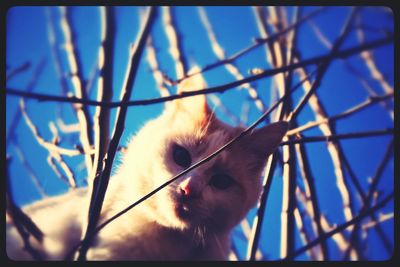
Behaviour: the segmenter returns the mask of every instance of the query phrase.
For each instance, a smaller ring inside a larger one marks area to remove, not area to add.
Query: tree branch
[[[164,102],[187,97],[203,94],[222,92],[240,85],[244,83],[248,83],[260,79],[273,76],[279,73],[311,65],[318,64],[328,59],[345,58],[357,54],[361,51],[367,50],[387,44],[393,41],[393,37],[391,36],[376,41],[372,41],[359,46],[346,49],[333,55],[327,55],[319,56],[299,62],[295,63],[292,65],[279,68],[271,69],[266,70],[259,74],[251,76],[241,80],[232,82],[224,85],[213,87],[207,89],[195,90],[187,92],[182,92],[181,94],[164,97],[145,100],[110,102],[106,103],[74,97],[64,97],[51,95],[31,93],[11,88],[6,88],[6,94],[15,95],[27,98],[32,98],[43,101],[53,101],[84,104],[90,106],[106,106],[112,108],[128,106],[147,105]]]
[[[118,111],[117,120],[113,135],[109,145],[104,167],[102,172],[96,176],[95,181],[99,178],[98,185],[93,189],[97,191],[93,193],[94,197],[91,202],[91,207],[93,207],[89,215],[89,220],[82,246],[79,252],[78,260],[86,260],[86,253],[90,246],[101,211],[111,172],[113,162],[118,146],[118,144],[123,132],[127,108],[128,107],[121,107]],[[148,36],[156,18],[157,11],[157,7],[150,7],[149,14],[144,25],[144,26],[140,32],[140,36],[135,46],[131,47],[131,58],[126,75],[126,78],[122,92],[122,101],[126,101],[130,98],[138,69],[141,56]]]

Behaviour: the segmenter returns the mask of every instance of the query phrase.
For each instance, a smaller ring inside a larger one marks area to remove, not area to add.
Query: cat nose
[[[180,188],[180,193],[184,196],[189,197],[192,193],[191,189],[187,186],[185,187],[180,187],[179,190]]]
[[[178,190],[179,190],[180,195],[186,198],[193,198],[197,196],[198,195],[198,191],[196,188],[196,184],[191,180],[194,180],[190,177],[191,178],[187,178],[179,184]]]

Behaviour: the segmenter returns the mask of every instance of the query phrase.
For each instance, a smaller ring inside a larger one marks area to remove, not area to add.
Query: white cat
[[[278,122],[254,131],[211,160],[188,173],[112,222],[100,231],[87,255],[88,260],[226,260],[230,249],[230,232],[246,215],[250,208],[256,204],[261,190],[261,172],[268,156],[276,149],[287,130],[288,126],[286,122]],[[200,95],[170,102],[159,117],[147,123],[131,140],[118,171],[111,179],[102,210],[100,223],[133,203],[194,163],[207,156],[239,134],[244,129],[237,127],[232,127],[218,120],[208,107],[205,95]],[[79,189],[65,195],[46,199],[25,207],[24,210],[44,233],[44,240],[40,243],[31,238],[31,243],[40,250],[44,259],[63,259],[71,247],[80,241],[81,235],[82,216],[86,216],[87,196],[86,189]],[[30,259],[14,226],[8,221],[7,226],[7,254],[12,259]],[[179,91],[202,88],[205,83],[199,74],[182,82],[178,87]]]

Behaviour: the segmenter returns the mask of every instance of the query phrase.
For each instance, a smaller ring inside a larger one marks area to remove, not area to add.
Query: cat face
[[[243,138],[214,158],[181,177],[143,203],[143,208],[152,219],[162,225],[183,230],[188,229],[202,228],[218,232],[228,231],[237,224],[256,203],[261,190],[261,173],[267,157],[278,145],[287,129],[287,123],[276,123],[257,130]],[[179,100],[169,104],[161,116],[147,124],[137,135],[130,144],[123,163],[125,172],[131,181],[132,190],[136,190],[137,194],[145,195],[174,176],[195,163],[206,157],[238,135],[244,129],[237,127],[232,127],[218,120],[212,113],[207,104],[205,96],[197,96]],[[189,79],[183,87],[184,89],[191,88],[198,89],[202,86],[192,87],[193,83],[200,84],[198,80]]]

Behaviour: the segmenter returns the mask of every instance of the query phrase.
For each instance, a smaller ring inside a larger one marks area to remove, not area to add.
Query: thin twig
[[[315,246],[319,244],[319,243],[344,230],[348,227],[353,225],[357,223],[366,217],[373,213],[382,208],[391,201],[394,197],[394,193],[392,192],[383,199],[378,203],[372,207],[365,210],[361,212],[356,216],[349,221],[346,222],[338,226],[333,230],[329,232],[327,232],[322,236],[319,237],[308,244],[295,251],[295,252],[280,260],[289,260],[293,259],[302,253]]]
[[[391,213],[385,214],[380,214],[376,221],[371,221],[362,225],[362,229],[365,230],[367,230],[371,228],[374,228],[379,224],[386,221],[394,218],[394,214],[392,211]]]
[[[155,50],[155,48],[153,44],[152,36],[150,35],[147,41],[147,50],[146,48],[147,56],[147,60],[150,66],[151,70],[151,71],[156,82],[158,88],[162,97],[171,95],[171,94],[170,90],[166,87],[163,79],[163,75],[159,68],[159,61],[157,58],[157,54]]]
[[[9,82],[12,78],[18,74],[19,74],[27,70],[31,67],[31,63],[29,62],[25,62],[25,63],[9,71],[9,72],[6,76],[6,81]]]
[[[394,140],[393,137],[387,148],[384,156],[377,169],[370,185],[366,199],[366,201],[361,209],[360,213],[361,213],[370,207],[372,203],[372,200],[379,182],[382,176],[382,174],[390,159],[393,155],[394,145]],[[350,240],[350,244],[346,250],[345,259],[347,259],[350,250],[354,242],[355,242],[356,234],[360,226],[360,223],[357,223],[351,234]],[[393,246],[387,242],[389,240],[382,239],[386,242],[383,242],[385,248],[389,254],[393,254]]]
[[[386,94],[389,93],[393,93],[393,86],[389,85],[389,84],[385,79],[383,75],[376,65],[375,61],[371,52],[365,51],[364,51],[360,53],[360,56],[367,67],[369,71],[372,78],[375,79],[385,92]],[[357,29],[357,36],[360,43],[360,44],[364,43],[365,39],[364,33],[361,29]],[[360,21],[360,16],[356,17],[358,18],[357,22],[359,25]]]
[[[304,187],[306,188],[307,199],[311,202],[309,207],[312,212],[311,213],[313,228],[317,231],[318,236],[322,236],[324,233],[321,223],[321,215],[317,193],[317,191],[314,182],[314,176],[312,172],[309,160],[308,161],[309,157],[305,148],[303,144],[299,144],[295,146],[299,164],[303,178]],[[325,260],[329,259],[327,243],[322,241],[320,247],[322,254],[320,260]]]
[[[7,213],[11,218],[16,228],[22,239],[24,245],[23,249],[27,251],[31,255],[34,260],[42,260],[43,258],[40,252],[33,247],[30,242],[30,236],[32,235],[38,242],[42,242],[43,238],[43,233],[36,225],[16,204],[12,194],[11,182],[9,174],[9,167],[11,159],[7,157],[6,178],[6,182],[7,188],[6,195],[7,209]]]
[[[308,215],[308,216],[313,217],[312,205],[308,205],[309,199],[306,194],[308,193],[302,191],[299,186],[298,188],[297,186],[296,195],[299,200],[299,202],[303,204],[304,210]],[[332,236],[332,239],[339,249],[341,251],[345,251],[346,248],[348,244],[344,234],[340,232]],[[321,224],[321,226],[324,232],[328,232],[335,228],[329,224],[328,220],[324,214],[320,214]],[[353,248],[352,253],[352,259],[356,259],[357,255],[356,256],[356,252]]]
[[[326,60],[320,63],[321,67],[313,84],[308,92],[304,96],[300,101],[292,113],[292,120],[296,117],[305,106],[309,99],[320,85],[325,73],[328,69],[329,65],[332,63],[332,59],[328,58]],[[358,9],[356,6],[352,10],[346,22],[343,27],[339,36],[333,45],[328,55],[335,57],[344,41],[349,34],[354,20],[356,16]]]
[[[263,190],[261,195],[260,200],[257,206],[257,215],[253,222],[251,235],[249,239],[247,250],[247,259],[251,261],[255,261],[259,241],[261,232],[261,227],[264,217],[265,210],[268,197],[272,182],[273,176],[276,166],[277,158],[278,154],[276,152],[271,156],[269,157],[266,166],[265,170],[265,174],[263,184]]]
[[[209,20],[206,12],[204,7],[197,7],[200,19],[206,30],[212,50],[217,58],[222,61],[226,59],[225,52],[219,43],[216,37],[215,33]],[[249,95],[253,102],[256,106],[261,112],[265,112],[265,106],[264,104],[258,95],[257,91],[247,83],[241,86],[246,89]],[[224,66],[230,74],[231,73],[233,77],[237,80],[243,79],[245,77],[241,73],[236,65],[232,61]]]
[[[294,215],[297,227],[299,230],[300,239],[304,245],[308,244],[310,242],[311,238],[307,228],[305,225],[305,219],[304,219],[306,215],[302,212],[300,211],[299,207],[296,207],[294,211]],[[311,249],[306,251],[311,260],[319,260],[321,259],[318,248],[316,248]],[[298,204],[298,201],[295,202]]]
[[[64,97],[52,95],[31,93],[12,88],[6,88],[6,94],[15,95],[27,98],[32,98],[43,101],[52,101],[84,104],[90,106],[104,106],[114,108],[126,106],[147,105],[164,102],[187,97],[203,94],[206,94],[218,92],[223,92],[227,90],[238,86],[244,83],[248,83],[260,79],[273,76],[280,73],[310,65],[313,65],[329,59],[344,58],[357,54],[362,51],[378,47],[389,43],[393,41],[393,37],[387,37],[379,40],[370,42],[363,45],[346,49],[333,55],[327,55],[319,56],[290,65],[279,68],[266,70],[259,74],[248,77],[244,79],[219,86],[212,87],[207,89],[188,91],[180,94],[164,97],[145,100],[125,101],[103,103],[96,101],[74,97]]]
[[[20,99],[20,109],[23,116],[27,125],[31,131],[38,143],[50,152],[51,151],[55,151],[60,154],[68,156],[74,156],[81,155],[82,151],[70,149],[63,148],[50,142],[45,141],[40,134],[38,129],[31,120],[28,115],[25,109],[25,104],[23,100],[24,99]]]
[[[181,38],[180,34],[178,33],[176,20],[175,17],[175,7],[164,6],[162,9],[162,17],[167,38],[169,42],[169,51],[173,60],[175,64],[176,79],[179,80],[188,72],[188,65],[183,53]]]
[[[339,114],[332,116],[318,119],[314,121],[311,121],[299,127],[289,130],[287,133],[288,136],[297,134],[303,131],[308,130],[314,127],[318,126],[322,124],[326,124],[331,123],[337,120],[342,119],[355,114],[360,111],[374,104],[378,103],[382,101],[385,101],[393,97],[393,93],[383,95],[379,96],[372,96],[367,98],[366,100],[359,104],[354,106]]]
[[[64,159],[60,154],[55,151],[49,151],[48,162],[53,169],[60,178],[66,181],[71,188],[76,188],[77,184],[76,179],[72,171],[68,165],[66,163]],[[49,125],[50,131],[51,131],[53,135],[53,139],[52,143],[55,145],[59,144],[60,140],[57,129],[54,123],[50,121]],[[55,165],[55,161],[57,161],[59,166],[63,171],[66,176],[62,175],[58,170],[57,165]]]
[[[91,194],[95,196],[91,200],[91,206],[92,208],[89,215],[89,220],[82,246],[79,251],[78,260],[85,260],[87,251],[89,249],[93,235],[96,231],[96,226],[98,222],[108,184],[115,155],[118,147],[119,141],[122,135],[127,111],[127,107],[121,107],[118,111],[116,123],[112,137],[109,145],[104,167],[102,172],[96,176],[95,180],[99,179],[98,184],[94,189],[97,191]],[[124,86],[122,90],[121,99],[122,101],[126,101],[130,98],[135,80],[140,61],[145,45],[147,38],[149,35],[155,20],[157,12],[157,8],[151,6],[146,20],[140,32],[139,38],[136,44],[130,49],[131,57],[127,71]]]
[[[41,183],[36,174],[30,163],[25,157],[23,152],[18,143],[17,138],[15,135],[11,140],[12,144],[13,142],[13,147],[21,163],[25,169],[28,175],[31,179],[35,187],[38,191],[41,197],[44,198],[48,196],[45,191],[42,184]]]
[[[326,142],[340,140],[345,139],[362,138],[375,136],[386,135],[390,135],[394,134],[394,129],[392,128],[387,128],[387,129],[371,131],[356,132],[343,134],[339,134],[326,136],[314,136],[304,137],[300,139],[287,141],[281,143],[280,146],[296,144],[308,143],[315,142]]]
[[[342,60],[343,63],[350,72],[355,75],[366,90],[371,96],[376,96],[377,94],[374,89],[370,86],[368,82],[364,76],[364,74],[362,74],[358,71],[346,60]],[[311,20],[307,21],[316,35],[323,45],[327,47],[329,49],[331,49],[332,45],[330,41],[327,38],[321,31],[317,25]],[[390,115],[393,121],[394,116],[393,112],[394,111],[389,108],[385,101],[384,103],[383,101],[382,106],[388,110]]]
[[[60,11],[61,15],[60,24],[65,39],[64,48],[67,55],[67,62],[69,66],[70,74],[70,79],[76,97],[80,99],[88,99],[83,81],[82,67],[80,63],[79,51],[77,50],[75,38],[76,34],[71,28],[72,24],[70,11],[65,7],[60,7]],[[76,112],[78,120],[81,126],[80,137],[80,141],[85,154],[85,159],[87,170],[91,170],[93,163],[93,156],[88,153],[91,149],[93,142],[92,129],[93,127],[90,114],[87,105],[75,104],[73,106]]]
[[[26,92],[30,92],[34,90],[41,74],[42,74],[44,68],[46,63],[46,59],[42,59],[39,63],[35,69],[33,74],[27,85],[25,89]],[[6,148],[8,148],[10,141],[8,140],[12,140],[15,136],[15,130],[16,130],[19,123],[21,117],[21,113],[19,109],[18,108],[12,120],[7,132],[6,143]]]
[[[107,102],[112,99],[113,91],[113,71],[115,39],[115,10],[111,7],[100,7],[101,21],[101,44],[99,50],[99,65],[98,63],[99,78],[97,90],[97,100],[100,102]],[[94,124],[93,133],[94,131],[94,144],[95,154],[93,163],[93,167],[90,171],[88,180],[89,190],[92,193],[89,210],[88,217],[91,215],[93,200],[96,194],[99,179],[95,179],[102,171],[104,167],[104,158],[107,152],[107,148],[109,144],[110,112],[110,108],[98,106],[96,108],[93,120]]]

